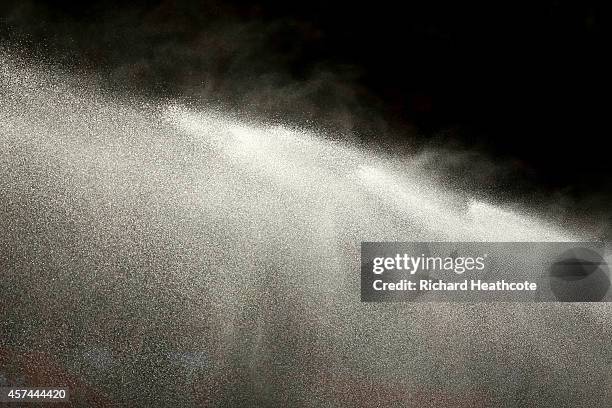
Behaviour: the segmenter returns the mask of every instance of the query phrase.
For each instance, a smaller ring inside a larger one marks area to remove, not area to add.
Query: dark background
[[[522,171],[524,179],[546,191],[560,191],[571,197],[602,197],[600,206],[612,195],[611,168],[607,147],[609,138],[609,45],[603,28],[608,24],[606,9],[590,1],[492,2],[452,2],[430,1],[409,2],[287,1],[272,0],[253,2],[170,1],[102,2],[58,1],[46,2],[5,2],[1,7],[3,40],[54,61],[98,72],[111,86],[168,97],[215,98],[265,107],[265,112],[295,114],[309,120],[333,121],[342,116],[341,126],[360,121],[379,121],[390,125],[396,138],[415,137],[421,142],[450,143],[481,150],[500,160],[509,160]],[[376,131],[367,136],[376,140]]]

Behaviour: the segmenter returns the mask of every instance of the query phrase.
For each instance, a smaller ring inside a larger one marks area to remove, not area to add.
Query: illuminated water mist
[[[608,340],[610,321],[606,306],[501,304],[479,305],[425,304],[361,304],[359,300],[359,246],[361,241],[459,240],[492,241],[569,241],[585,237],[520,212],[505,210],[471,195],[439,187],[416,162],[398,163],[378,153],[295,127],[258,123],[216,110],[173,104],[157,106],[136,101],[121,102],[74,79],[43,72],[3,55],[0,59],[0,111],[1,215],[2,293],[7,295],[4,348],[18,351],[39,350],[112,401],[130,405],[293,406],[393,406],[409,399],[417,406],[513,406],[514,397],[521,395],[525,403],[553,406],[573,400],[598,405],[612,397]]]

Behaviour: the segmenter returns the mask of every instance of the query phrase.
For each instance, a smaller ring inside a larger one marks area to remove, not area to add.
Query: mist
[[[504,208],[468,190],[450,189],[428,170],[426,155],[396,155],[359,143],[359,137],[338,137],[290,122],[280,123],[221,109],[217,104],[189,104],[183,100],[121,99],[81,78],[36,66],[5,51],[1,58],[1,212],[0,252],[2,256],[2,378],[8,378],[26,361],[43,358],[68,377],[79,404],[145,406],[399,406],[407,398],[423,406],[513,406],[517,397],[524,405],[557,406],[568,404],[604,405],[611,397],[607,341],[610,323],[608,306],[580,304],[362,304],[358,298],[359,248],[361,241],[565,241],[593,239],[593,227],[569,228],[527,209]],[[59,374],[50,369],[48,381]]]

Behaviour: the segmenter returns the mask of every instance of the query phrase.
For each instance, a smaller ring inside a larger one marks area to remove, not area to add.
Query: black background
[[[201,69],[222,78],[235,53],[254,48],[241,72],[243,81],[267,71],[284,73],[275,85],[291,81],[306,81],[322,69],[334,72],[334,80],[354,88],[354,94],[396,127],[412,126],[421,141],[436,138],[443,143],[457,141],[470,148],[484,149],[491,157],[508,158],[525,170],[526,177],[545,190],[560,190],[571,196],[610,196],[609,123],[609,45],[606,38],[607,12],[598,3],[585,1],[499,2],[447,2],[435,1],[401,2],[311,1],[307,2],[270,0],[254,2],[170,2],[166,1],[108,2],[6,2],[2,7],[3,37],[11,41],[19,39],[72,61],[82,60],[85,65],[102,67],[139,66],[129,73],[130,82],[172,95],[182,67],[189,66],[188,77],[195,78]],[[256,28],[266,31],[266,39],[253,45],[252,38],[235,37],[245,46],[236,48],[225,46],[212,65],[205,60],[193,62],[168,57],[164,50],[171,46],[206,53],[205,47],[195,50],[198,39],[228,22],[247,25],[256,22]],[[112,81],[120,81],[115,71]]]

